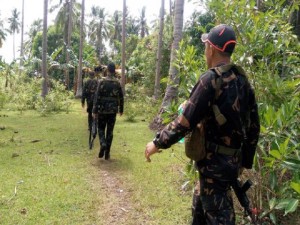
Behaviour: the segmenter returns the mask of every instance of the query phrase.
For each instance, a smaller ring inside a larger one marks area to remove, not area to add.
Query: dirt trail
[[[90,163],[95,167],[97,174],[93,181],[93,187],[98,194],[99,199],[95,201],[100,203],[98,207],[98,213],[97,217],[99,218],[97,225],[126,225],[147,224],[147,219],[136,210],[137,206],[132,200],[133,188],[127,188],[131,186],[123,183],[125,182],[121,175],[120,171],[118,171],[114,165],[114,158],[108,161],[101,159],[95,159]]]

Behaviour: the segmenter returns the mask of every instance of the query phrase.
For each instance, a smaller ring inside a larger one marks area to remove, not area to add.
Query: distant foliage
[[[48,114],[46,113],[64,111],[68,113],[71,102],[72,97],[72,93],[65,90],[65,86],[58,82],[54,80],[50,80],[49,89],[49,93],[44,100],[41,96],[41,86],[42,78],[35,77],[31,78],[24,74],[20,75],[14,74],[16,73],[11,73],[9,79],[9,84],[7,87],[3,87],[5,77],[1,76],[0,101],[0,106],[3,108],[5,104],[8,109],[21,111],[21,113],[26,110],[38,110],[43,115]]]
[[[127,84],[126,86],[126,90],[124,114],[126,118],[127,121],[131,122],[135,122],[137,118],[150,122],[153,119],[157,112],[159,108],[159,103],[155,101],[146,94],[147,90],[145,87],[139,84]]]
[[[67,113],[69,112],[72,103],[71,99],[73,99],[74,95],[69,91],[65,91],[65,86],[59,82],[53,80],[51,83],[51,87],[48,95],[46,95],[45,99],[41,98],[38,99],[37,104],[37,110],[42,114],[40,115],[45,115],[52,112],[58,112],[63,111]]]

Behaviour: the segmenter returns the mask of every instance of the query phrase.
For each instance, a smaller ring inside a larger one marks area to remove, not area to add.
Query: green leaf
[[[296,159],[289,158],[285,160],[284,160],[282,165],[287,168],[291,170],[300,171],[300,160]]]
[[[275,207],[275,208],[280,210],[281,209],[285,209],[289,203],[290,201],[290,199],[280,199],[279,202]]]
[[[290,187],[291,185],[291,189],[292,187],[299,195],[300,193],[300,183],[291,182]]]
[[[284,142],[280,144],[279,149],[279,150],[281,154],[285,154],[287,152],[288,146],[290,139],[291,138],[287,138]]]
[[[285,215],[289,213],[293,212],[297,209],[299,202],[299,200],[297,199],[290,199],[289,203],[288,204],[285,208],[285,212],[284,216]]]
[[[267,130],[264,126],[260,125],[260,132],[262,133],[266,133],[267,131]]]
[[[277,200],[276,202],[276,198],[272,198],[269,202],[269,206],[271,210],[272,209],[275,207]]]
[[[269,154],[275,158],[279,160],[283,157],[282,156],[278,150],[271,150]]]
[[[269,180],[271,189],[274,190],[277,186],[277,177],[275,172],[273,170],[270,174],[270,176]]]
[[[273,223],[273,224],[277,224],[277,220],[275,214],[274,213],[270,213],[270,218]]]

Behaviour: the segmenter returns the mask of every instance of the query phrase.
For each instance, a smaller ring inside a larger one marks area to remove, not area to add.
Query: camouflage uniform
[[[251,168],[259,135],[259,126],[260,128],[258,113],[254,92],[240,68],[233,65],[228,65],[229,70],[221,75],[223,81],[220,94],[215,100],[215,85],[217,77],[215,70],[211,69],[202,75],[200,79],[193,89],[184,110],[183,115],[189,122],[190,128],[185,127],[178,122],[179,118],[176,119],[164,128],[153,141],[157,148],[167,148],[178,141],[194,128],[201,120],[206,119],[205,127],[206,141],[206,157],[202,160],[197,162],[197,166],[200,173],[200,194],[194,215],[193,225],[199,224],[218,225],[235,225],[235,217],[230,189],[232,182],[238,177],[238,171],[240,167]],[[227,121],[224,125],[220,126],[217,122],[211,106],[212,104],[216,104],[219,108],[222,114],[226,117]],[[220,151],[218,150],[229,149],[228,151]]]
[[[86,100],[87,103],[88,122],[88,124],[90,130],[92,123],[93,119],[92,116],[92,112],[94,97],[96,90],[97,90],[98,82],[95,78],[89,78],[85,83],[83,89],[83,91],[81,101],[81,102],[83,106]]]
[[[110,150],[113,138],[113,131],[116,119],[116,115],[119,111],[119,113],[123,113],[124,101],[123,94],[121,86],[119,82],[116,78],[111,76],[108,76],[100,80],[97,90],[96,96],[94,102],[93,113],[98,114],[98,130],[100,143],[102,151],[105,151],[105,158],[108,159],[110,154]],[[106,129],[106,134],[104,133]]]

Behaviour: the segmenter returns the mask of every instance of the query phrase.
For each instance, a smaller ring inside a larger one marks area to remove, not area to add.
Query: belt
[[[206,147],[207,149],[216,153],[222,154],[230,156],[235,156],[240,154],[241,150],[241,148],[237,149],[231,148],[216,144],[212,142],[206,141]]]

